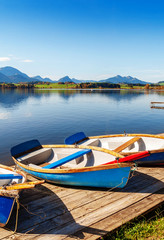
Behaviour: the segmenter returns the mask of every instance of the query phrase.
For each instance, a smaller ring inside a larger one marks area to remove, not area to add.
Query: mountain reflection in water
[[[164,132],[163,127],[163,112],[156,109],[150,109],[150,101],[164,101],[164,92],[130,90],[97,90],[93,89],[81,90],[64,90],[30,89],[0,89],[0,125],[1,141],[0,148],[1,158],[1,163],[11,161],[10,153],[10,149],[12,146],[24,141],[38,138],[42,144],[63,143],[64,138],[76,132],[83,131],[88,135],[98,135],[128,132],[145,133],[157,133]]]

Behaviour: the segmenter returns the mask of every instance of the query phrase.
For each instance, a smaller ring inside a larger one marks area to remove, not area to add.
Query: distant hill
[[[63,83],[68,82],[73,82],[71,78],[68,77],[70,76],[66,76],[64,77],[59,79],[57,82],[65,82]]]
[[[8,67],[4,67],[0,68],[0,82],[10,83],[29,82],[38,82],[36,81],[45,82],[72,82],[76,83],[95,82],[102,82],[118,84],[120,83],[133,84],[151,84],[150,82],[146,82],[130,76],[123,77],[119,75],[113,77],[98,81],[94,80],[80,80],[73,78],[72,79],[68,76],[64,76],[64,77],[59,79],[58,81],[54,81],[49,78],[42,78],[42,77],[38,75],[34,77],[30,77],[26,74],[13,67],[7,66]]]
[[[119,75],[117,75],[117,76],[109,78],[104,80],[100,80],[99,82],[103,82],[114,83],[118,83],[116,84],[120,83],[133,84],[150,84],[150,82],[146,82],[138,79],[136,78],[130,77],[132,76],[123,77]]]
[[[10,82],[12,82],[11,79],[6,76],[0,72],[0,82],[12,83]]]
[[[26,78],[30,78],[27,74],[23,73],[17,69],[9,66],[4,67],[0,68],[0,73],[1,73],[7,76],[20,75],[26,77]]]
[[[66,76],[64,77],[59,79],[57,82],[69,82],[80,83],[91,82],[95,82],[97,81],[91,80],[80,80],[73,78],[72,79],[68,76]]]
[[[119,75],[116,76],[111,78],[109,78],[102,80],[97,81],[91,80],[80,80],[73,78],[72,79],[67,76],[64,77],[58,80],[58,82],[72,82],[77,83],[94,82],[104,82],[117,84],[121,83],[132,84],[145,84],[149,83],[150,85],[150,82],[146,82],[138,79],[136,78],[130,77],[132,76],[123,77]]]
[[[40,81],[47,82],[58,82],[53,80],[52,80],[49,78],[42,78],[42,77],[38,75],[36,76],[32,77]]]
[[[26,82],[29,82],[33,80],[30,78],[28,78],[22,75],[16,74],[18,75],[14,75],[10,76],[9,77],[12,83]]]
[[[0,82],[9,83],[13,83],[28,82],[32,82],[43,81],[41,80],[37,80],[39,79],[29,77],[28,75],[22,72],[15,68],[7,66],[8,67],[4,67],[0,68]]]
[[[98,82],[95,80],[80,80],[73,78],[72,77],[72,81],[76,83],[80,83],[91,82]]]
[[[164,81],[159,81],[158,84],[163,85],[164,85]]]

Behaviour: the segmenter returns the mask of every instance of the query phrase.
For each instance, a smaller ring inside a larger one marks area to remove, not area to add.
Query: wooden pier
[[[164,105],[164,103],[164,102],[151,102],[152,105],[151,108],[158,109],[164,109],[164,106],[163,107],[157,106],[156,105],[157,103],[157,105],[160,104]],[[155,105],[154,105],[154,104],[155,104]]]
[[[112,191],[108,189],[95,189],[62,187],[47,183],[37,186],[33,189],[24,190],[19,200],[20,204],[17,233],[10,231],[15,229],[15,224],[16,206],[13,212],[10,220],[6,228],[0,228],[0,239],[12,239],[27,240],[34,239],[38,240],[53,239],[63,239],[67,240],[74,239],[96,239],[105,235],[123,224],[163,203],[164,201],[164,168],[142,168],[140,167],[134,172],[127,185],[124,189],[113,189]],[[29,176],[30,181],[35,178]]]

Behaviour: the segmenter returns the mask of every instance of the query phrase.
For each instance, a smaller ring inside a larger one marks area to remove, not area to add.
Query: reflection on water
[[[133,132],[155,133],[164,132],[163,125],[163,111],[150,108],[150,101],[164,101],[164,92],[129,90],[45,90],[12,89],[14,90],[4,89],[0,91],[0,126],[1,142],[0,146],[1,162],[3,162],[10,158],[9,149],[14,145],[33,138],[38,138],[42,144],[53,143],[63,143],[65,137],[79,131],[84,131],[87,135],[112,134],[114,133]]]

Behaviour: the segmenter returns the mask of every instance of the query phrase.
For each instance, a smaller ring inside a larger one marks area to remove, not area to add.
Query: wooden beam
[[[139,140],[140,139],[142,138],[139,137],[135,137],[131,139],[118,147],[114,150],[115,152],[119,153],[126,148],[131,145],[135,142]]]
[[[151,104],[164,104],[164,102],[151,102]]]

